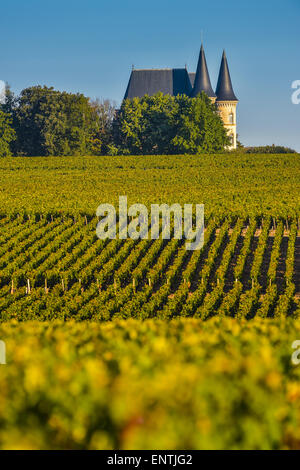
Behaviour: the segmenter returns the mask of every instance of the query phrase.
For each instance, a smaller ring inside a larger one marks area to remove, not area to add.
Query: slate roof
[[[195,72],[190,72],[188,73],[190,80],[192,88],[193,87],[194,87],[195,78],[196,74]]]
[[[185,94],[189,96],[192,90],[192,86],[189,77],[189,75],[186,69],[144,69],[140,70],[132,70],[130,78],[124,98],[124,99],[137,97],[141,97],[147,94],[151,96],[161,91],[164,94],[169,94],[173,96],[180,94]]]
[[[224,50],[223,54],[220,69],[216,92],[217,97],[217,101],[238,101],[234,93],[230,76],[226,55]]]
[[[238,101],[234,93],[232,85],[226,55],[224,50],[220,68],[216,94],[212,89],[203,46],[201,46],[196,73],[192,72],[188,73],[186,68],[182,68],[173,69],[169,68],[163,69],[142,69],[132,70],[127,88],[125,94],[124,99],[130,99],[147,95],[151,96],[159,92],[173,96],[180,94],[184,94],[188,96],[194,97],[203,91],[211,98],[217,97],[217,101]]]
[[[202,92],[205,92],[207,96],[212,98],[216,98],[216,95],[213,90],[211,84],[207,66],[203,45],[201,45],[198,62],[197,69],[192,92],[190,96],[195,97]]]

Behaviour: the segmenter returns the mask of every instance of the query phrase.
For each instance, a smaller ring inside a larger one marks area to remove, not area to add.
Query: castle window
[[[230,124],[234,124],[234,115],[235,114],[231,113],[229,115],[229,122]]]

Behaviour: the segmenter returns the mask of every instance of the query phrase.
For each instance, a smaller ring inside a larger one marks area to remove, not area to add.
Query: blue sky
[[[223,48],[226,49],[234,90],[240,101],[238,108],[238,131],[240,140],[246,145],[279,144],[290,146],[300,151],[300,105],[293,105],[291,101],[291,85],[294,80],[300,80],[300,0],[188,0],[84,0],[11,0],[1,5],[1,26],[0,79],[8,82],[17,94],[26,87],[38,84],[52,86],[57,89],[83,93],[89,97],[110,98],[120,102],[125,92],[132,64],[137,68],[183,67],[187,64],[189,71],[195,71],[203,29],[204,43],[212,84],[215,88]]]

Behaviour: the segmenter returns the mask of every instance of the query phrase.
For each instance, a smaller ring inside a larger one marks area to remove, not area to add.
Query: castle
[[[196,73],[188,73],[187,69],[133,69],[130,76],[124,99],[144,96],[145,94],[152,95],[159,92],[175,96],[179,94],[185,94],[193,98],[203,91],[217,106],[218,110],[230,137],[230,149],[235,149],[237,145],[236,118],[236,108],[238,101],[234,93],[231,80],[225,50],[223,53],[216,90],[215,93],[212,88],[208,70],[203,45],[201,46]]]

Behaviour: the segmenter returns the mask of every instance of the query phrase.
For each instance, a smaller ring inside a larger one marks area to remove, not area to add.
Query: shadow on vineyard
[[[280,255],[276,272],[276,279],[275,277],[277,288],[278,286],[278,292],[282,294],[284,290],[285,283],[284,282],[284,275],[286,267],[286,258],[287,254],[289,237],[286,235],[282,237],[282,239],[280,249]]]
[[[295,247],[295,259],[294,272],[293,281],[295,285],[296,295],[296,296],[299,300],[300,296],[300,236],[298,236],[296,240]]]

